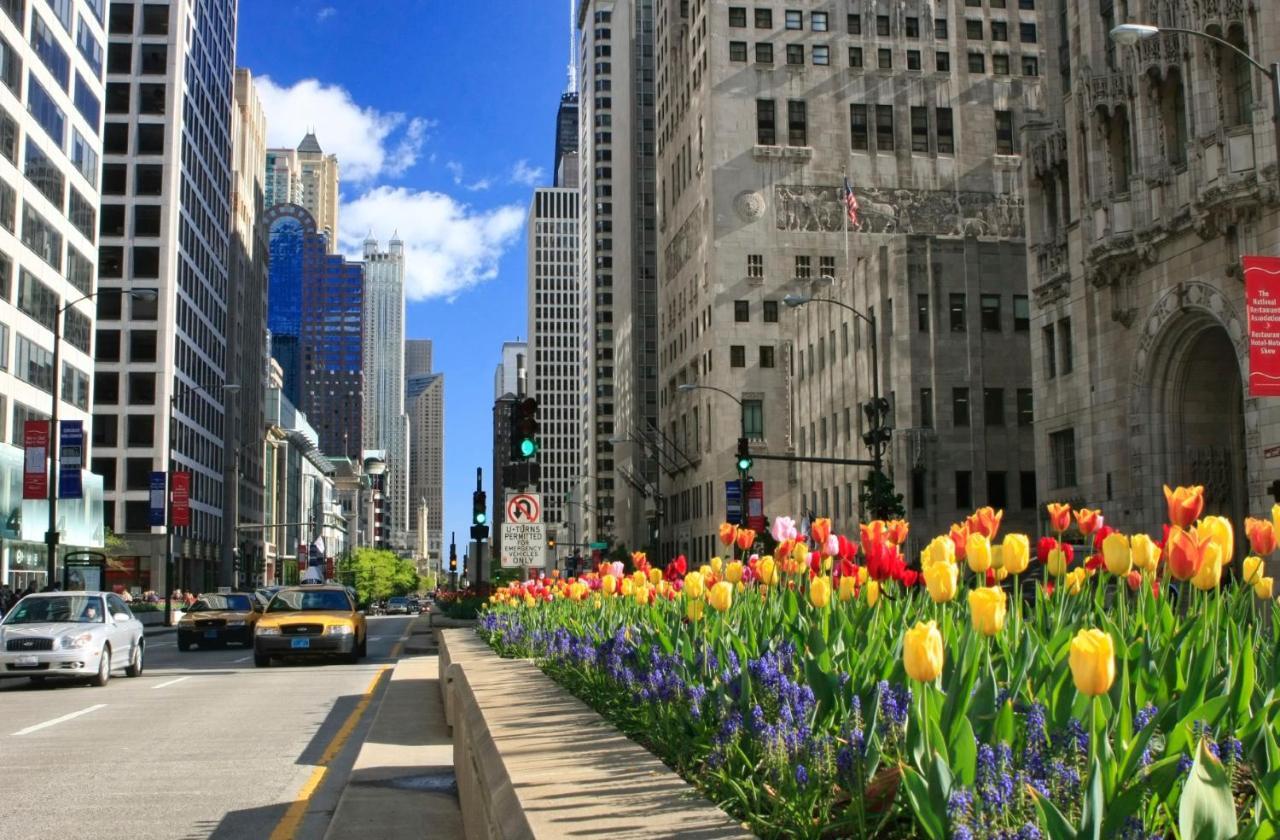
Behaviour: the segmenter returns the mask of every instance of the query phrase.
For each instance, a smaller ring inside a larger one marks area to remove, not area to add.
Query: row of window
[[[830,46],[820,44],[809,47],[810,62],[816,66],[829,66],[831,62]],[[994,75],[1011,75],[1011,56],[1006,53],[996,53],[991,56],[991,70]],[[754,59],[757,64],[772,65],[774,61],[773,44],[766,42],[757,42],[754,46]],[[748,61],[748,42],[732,40],[729,44],[729,58],[731,62],[744,63]],[[986,74],[986,53],[971,50],[968,54],[968,69],[971,74]],[[800,44],[786,45],[786,64],[792,66],[805,65],[805,46]],[[1022,76],[1039,77],[1039,57],[1032,55],[1020,56]],[[877,52],[877,69],[889,71],[894,69],[894,49],[880,48]],[[858,69],[865,67],[863,47],[850,46],[847,52],[848,67]],[[905,50],[906,70],[917,71],[924,70],[921,50]],[[946,51],[936,51],[934,55],[934,69],[938,72],[951,72],[951,54]]]
[[[812,10],[809,14],[809,30],[816,32],[831,32],[829,12]],[[755,8],[752,21],[756,30],[773,30],[773,10],[768,8]],[[784,11],[784,30],[803,31],[805,27],[804,11],[789,9]],[[902,19],[901,35],[912,39],[921,37],[921,17],[907,16]],[[747,7],[728,7],[729,28],[746,28],[748,24]],[[879,14],[874,16],[876,36],[887,37],[892,36],[892,15]],[[848,34],[863,35],[863,16],[859,13],[849,13],[846,17],[846,30]],[[1032,22],[1019,22],[1020,37],[1024,43],[1036,43],[1036,25]],[[948,38],[948,20],[942,17],[934,17],[933,24],[935,39]],[[982,39],[982,20],[967,19],[966,34],[971,39]],[[1007,40],[1007,20],[993,20],[993,40]],[[1034,11],[1034,0],[1018,0],[1018,9]],[[1005,8],[1005,0],[992,0],[991,8]],[[1004,37],[998,39],[995,34],[995,24],[1000,24]],[[968,7],[980,7],[980,2],[966,1]]]
[[[898,146],[895,122],[896,105],[854,103],[850,105],[850,149],[856,151],[893,152]],[[913,153],[954,154],[956,146],[953,110],[948,107],[909,106],[910,148]],[[780,145],[780,134],[777,122],[777,103],[770,99],[756,99],[757,144],[764,146]],[[786,146],[808,146],[807,107],[805,100],[786,100]],[[1012,155],[1018,152],[1013,111],[993,110],[995,154]],[[930,121],[930,109],[934,117]],[[874,130],[870,124],[874,118]]]

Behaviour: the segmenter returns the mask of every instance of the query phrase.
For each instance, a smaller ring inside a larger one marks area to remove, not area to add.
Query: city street
[[[132,838],[322,838],[372,714],[372,708],[402,650],[409,617],[370,617],[368,658],[353,666],[327,662],[274,663],[269,669],[254,668],[251,650],[237,646],[179,654],[173,634],[148,638],[145,673],[135,680],[116,675],[107,687],[8,680],[0,684],[0,787],[9,806],[0,828],[1,838],[126,836]]]

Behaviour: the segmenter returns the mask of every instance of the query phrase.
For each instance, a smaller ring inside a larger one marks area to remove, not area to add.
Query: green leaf
[[[911,767],[901,766],[903,784],[919,828],[922,828],[931,840],[946,840],[945,809],[936,810],[931,802],[929,787],[923,777]]]
[[[1256,664],[1254,650],[1252,644],[1244,644],[1239,649],[1237,655],[1239,659],[1237,670],[1239,680],[1232,693],[1236,698],[1235,713],[1237,721],[1244,721],[1251,717],[1251,701],[1253,697],[1256,683]]]
[[[1048,840],[1077,840],[1078,836],[1076,830],[1072,828],[1066,818],[1052,801],[1031,789],[1031,793],[1034,804],[1040,816],[1041,826],[1047,834]]]
[[[1237,836],[1238,828],[1230,782],[1221,763],[1209,752],[1207,742],[1202,740],[1198,747],[1197,754],[1181,796],[1179,807],[1179,830],[1183,840],[1225,840]]]
[[[946,756],[935,751],[929,769],[928,786],[931,806],[942,819],[944,834],[948,828],[946,816],[947,808],[950,798],[953,784],[953,780]]]
[[[1105,795],[1103,783],[1103,769],[1100,759],[1095,755],[1093,759],[1088,786],[1082,806],[1081,821],[1078,837],[1101,840],[1103,826],[1105,819]]]
[[[952,764],[958,775],[962,786],[971,787],[975,784],[976,772],[977,742],[971,725],[966,717],[960,717],[952,731],[952,736],[948,744],[948,750]],[[1007,708],[1011,709],[1011,704],[1006,704]]]
[[[1111,837],[1119,835],[1123,830],[1125,821],[1142,807],[1149,794],[1161,800],[1165,797],[1174,784],[1182,775],[1178,767],[1180,756],[1172,756],[1148,766],[1125,791],[1107,803],[1106,818],[1102,828],[1103,837]]]

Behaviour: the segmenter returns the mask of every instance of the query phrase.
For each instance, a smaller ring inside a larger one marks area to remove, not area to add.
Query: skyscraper
[[[277,204],[294,203],[304,207],[316,221],[317,230],[327,238],[329,253],[335,253],[337,248],[339,189],[339,167],[336,155],[324,153],[314,133],[309,131],[296,149],[278,148],[267,150],[265,157],[265,201],[268,208]]]
[[[417,557],[432,571],[439,572],[443,539],[444,393],[444,375],[431,371],[431,340],[410,339],[404,342],[406,363],[405,408],[410,418],[409,452],[409,543],[416,548],[425,544],[427,552],[426,557]],[[425,540],[422,531],[426,529]]]
[[[292,404],[302,405],[302,362],[300,342],[302,327],[302,307],[304,274],[317,272],[324,263],[327,244],[317,230],[314,219],[308,211],[296,204],[280,204],[268,208],[261,225],[267,230],[270,256],[267,327],[270,332],[270,354],[280,365],[283,376],[282,390]]]
[[[107,288],[158,289],[159,301],[126,298],[128,309],[112,309],[99,326],[95,427],[103,442],[97,450],[104,463],[114,459],[107,519],[138,551],[153,588],[211,588],[218,581],[230,583],[230,568],[216,575],[223,511],[226,358],[232,138],[231,123],[236,15],[236,0],[176,0],[167,4],[110,3],[110,13],[104,144],[103,182],[112,198],[100,208],[100,285]],[[178,579],[163,579],[165,537],[151,530],[149,473],[171,468],[191,473],[191,524],[177,529],[181,538],[173,540]],[[172,464],[163,458],[172,441]],[[170,400],[175,427],[170,429]]]
[[[364,312],[363,316],[364,400],[364,445],[366,449],[384,450],[387,454],[387,467],[384,479],[388,502],[392,546],[406,546],[406,533],[412,523],[409,513],[409,420],[405,413],[405,351],[404,246],[402,241],[393,236],[386,251],[380,251],[376,240],[369,238],[364,243]]]
[[[512,462],[512,431],[511,426],[517,402],[527,396],[527,364],[528,344],[524,342],[503,342],[501,360],[495,371],[492,446],[493,461],[491,475],[491,536],[496,557],[501,549],[501,525],[505,520],[505,499],[504,468]]]
[[[563,156],[578,150],[579,96],[574,90],[562,94],[557,113],[554,157],[553,166],[554,186],[564,186],[559,177]]]
[[[583,490],[590,477],[583,472],[583,418],[580,395],[584,380],[582,357],[586,336],[583,327],[582,296],[579,289],[578,194],[576,189],[546,188],[535,190],[528,221],[528,281],[529,394],[538,400],[541,447],[536,459],[540,465],[544,520],[565,544],[582,541]]]
[[[279,204],[301,204],[302,194],[299,168],[296,149],[268,149],[265,156],[264,205],[269,208]]]

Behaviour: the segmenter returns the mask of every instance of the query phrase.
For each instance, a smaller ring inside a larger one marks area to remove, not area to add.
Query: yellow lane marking
[[[331,740],[310,776],[299,791],[297,800],[292,802],[270,836],[270,840],[293,840],[306,813],[311,798],[319,788],[329,764],[339,753],[354,730],[368,706],[383,676],[390,670],[390,666],[382,666],[378,671],[363,694],[360,700]]]

